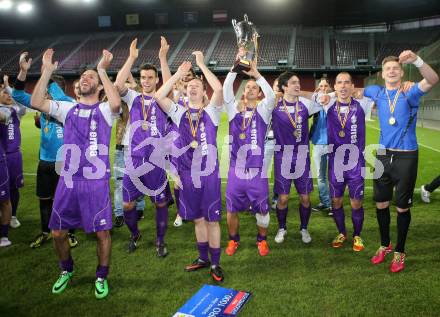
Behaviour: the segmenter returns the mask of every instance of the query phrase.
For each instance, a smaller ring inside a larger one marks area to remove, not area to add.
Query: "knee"
[[[300,201],[301,205],[307,208],[310,206],[310,197],[307,195],[300,195]]]
[[[404,213],[409,211],[409,208],[405,208],[405,209],[397,207],[398,208],[396,208],[398,213]]]
[[[103,231],[100,231],[96,232],[96,236],[98,240],[102,241],[110,239],[110,232],[107,230]]]
[[[156,208],[162,208],[168,205],[168,202],[162,202],[158,203],[155,203]]]
[[[333,198],[332,201],[332,208],[337,209],[341,208],[342,206],[342,202],[343,202],[342,198]]]
[[[358,200],[352,200],[351,203],[351,207],[354,209],[360,209],[362,206],[362,201]]]
[[[379,209],[384,209],[389,207],[389,202],[377,202],[376,204],[376,208]]]
[[[52,230],[52,236],[54,240],[63,240],[67,238],[67,231],[61,230]]]
[[[207,222],[209,230],[210,229],[214,229],[219,227],[219,222]]]
[[[131,210],[135,208],[135,201],[130,201],[132,202],[125,202],[123,203],[123,207],[124,211],[126,211]]]
[[[286,208],[288,204],[288,195],[279,195],[278,200],[278,206],[282,209]]]

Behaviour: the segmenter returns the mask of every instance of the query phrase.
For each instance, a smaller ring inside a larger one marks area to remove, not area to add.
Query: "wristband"
[[[417,56],[417,58],[413,63],[413,65],[417,67],[417,68],[421,68],[419,67],[423,66],[424,62],[420,56]]]

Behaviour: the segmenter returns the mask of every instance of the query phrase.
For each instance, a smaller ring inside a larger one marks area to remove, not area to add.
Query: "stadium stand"
[[[88,40],[81,44],[81,45],[77,51],[61,65],[60,70],[76,70],[82,66],[89,65],[94,65],[101,55],[102,49],[110,49],[111,44],[116,41],[118,37],[123,34],[111,34],[96,35],[89,37]]]
[[[205,52],[209,47],[212,41],[215,34],[213,31],[201,32],[203,31],[196,31],[190,33],[188,37],[179,51],[175,56],[174,60],[172,61],[171,68],[177,68],[183,61],[188,60],[194,60],[190,54],[194,51],[200,51]]]

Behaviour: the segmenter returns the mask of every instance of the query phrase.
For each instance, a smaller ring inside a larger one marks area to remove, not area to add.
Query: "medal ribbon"
[[[350,97],[350,101],[348,106],[349,108],[349,109],[345,115],[343,119],[341,118],[340,109],[339,101],[338,99],[336,105],[337,109],[338,117],[340,124],[341,122],[342,130],[346,129],[345,128],[345,127],[348,117],[350,110],[351,103],[352,99]]]
[[[183,101],[184,105],[187,110],[187,118],[189,122],[190,127],[193,138],[196,139],[196,137],[200,120],[202,111],[203,111],[203,108],[200,108],[197,114],[197,119],[195,124],[194,126],[193,121],[191,117],[191,113],[189,108],[187,105],[185,100],[183,98]]]
[[[252,114],[251,115],[246,122],[246,118],[247,107],[246,107],[244,112],[242,124],[241,129],[243,133],[249,127],[254,115],[255,111],[256,111],[256,107],[252,110]]]
[[[149,100],[148,106],[146,110],[145,107],[145,105],[144,94],[142,94],[142,106],[143,118],[146,123],[148,120],[148,115],[151,107],[152,101],[153,103],[153,98]]]
[[[402,90],[400,87],[396,94],[392,103],[387,89],[385,89],[388,100],[390,111],[391,115],[393,115],[397,102],[399,96]]]
[[[294,120],[289,112],[284,98],[282,99],[284,110],[286,113],[294,129],[296,130],[297,123],[298,121],[299,103],[299,97],[297,97],[295,105],[295,110],[294,114],[295,118]]]

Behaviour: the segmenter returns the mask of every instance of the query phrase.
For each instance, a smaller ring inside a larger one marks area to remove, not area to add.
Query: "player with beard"
[[[64,125],[64,145],[62,151],[62,159],[61,176],[57,185],[52,213],[49,226],[52,230],[54,244],[60,263],[61,272],[58,279],[53,286],[52,292],[56,294],[63,292],[72,278],[73,274],[73,260],[71,256],[67,237],[68,229],[75,228],[83,228],[86,233],[96,232],[98,264],[96,271],[95,292],[95,297],[99,299],[106,297],[109,291],[107,277],[109,270],[111,247],[110,229],[112,228],[112,215],[110,193],[110,178],[109,147],[113,120],[119,112],[121,100],[117,90],[107,76],[106,71],[113,57],[111,53],[105,50],[96,70],[85,70],[80,77],[81,96],[79,102],[72,102],[52,101],[45,98],[47,87],[52,74],[57,68],[58,62],[52,63],[54,51],[48,48],[42,56],[42,74],[35,87],[31,99],[32,107],[52,116]],[[108,102],[100,102],[103,93],[107,96]]]
[[[160,162],[155,162],[152,156],[157,145],[167,132],[167,116],[158,105],[154,97],[159,79],[156,67],[149,64],[140,65],[140,75],[141,93],[126,88],[125,83],[129,76],[132,66],[138,57],[137,38],[131,42],[129,57],[119,72],[115,82],[123,101],[127,103],[130,121],[127,129],[129,144],[129,155],[125,158],[126,168],[123,184],[124,217],[131,234],[128,246],[128,252],[134,252],[137,247],[141,234],[138,228],[138,217],[135,207],[137,198],[147,194],[156,207],[156,250],[158,258],[168,256],[168,251],[164,239],[168,224],[168,205],[172,198],[167,178],[164,159]],[[161,37],[161,48],[159,54],[163,79],[164,83],[171,77],[166,58],[169,47],[164,37]],[[136,170],[141,170],[143,165],[152,169],[138,176]]]
[[[253,61],[250,70],[245,73],[253,78],[246,82],[242,101],[236,102],[233,87],[237,73],[229,72],[223,85],[224,96],[229,122],[229,133],[231,140],[231,153],[226,192],[227,219],[229,236],[229,241],[225,253],[230,256],[234,255],[240,243],[238,212],[248,210],[251,205],[251,212],[255,215],[257,223],[257,245],[260,256],[266,256],[269,252],[269,247],[267,243],[267,232],[270,220],[269,211],[269,196],[268,179],[263,174],[264,144],[266,135],[276,100],[275,94],[270,86],[258,71]],[[262,91],[265,97],[263,100],[259,101]]]
[[[221,181],[219,173],[219,166],[216,141],[221,112],[224,110],[222,85],[215,75],[208,69],[204,62],[204,57],[202,52],[197,51],[192,53],[195,55],[197,65],[203,73],[208,83],[214,91],[210,100],[206,101],[206,91],[203,81],[199,78],[194,78],[187,83],[187,94],[188,100],[183,99],[183,106],[166,97],[171,91],[173,86],[191,67],[191,62],[184,62],[170,80],[164,84],[156,94],[159,104],[170,117],[176,125],[180,136],[180,145],[187,150],[177,158],[178,171],[182,186],[180,195],[179,214],[185,220],[190,220],[194,222],[199,257],[190,265],[186,266],[186,271],[194,271],[211,266],[210,273],[213,279],[218,282],[223,281],[224,277],[223,271],[219,265],[221,252],[220,244],[221,196]],[[209,262],[208,252],[212,256]]]
[[[272,120],[277,148],[274,161],[275,179],[274,192],[279,195],[276,210],[279,228],[275,240],[278,243],[282,243],[287,233],[287,225],[288,201],[292,180],[300,199],[299,211],[300,219],[300,234],[304,243],[311,243],[311,237],[307,228],[311,213],[310,198],[310,194],[313,190],[313,184],[310,172],[310,155],[308,127],[308,117],[322,110],[321,105],[314,101],[300,96],[300,78],[294,73],[289,71],[281,74],[278,79],[278,84],[279,90],[283,93],[283,97],[279,100],[272,114]],[[311,98],[315,101],[315,95]]]

